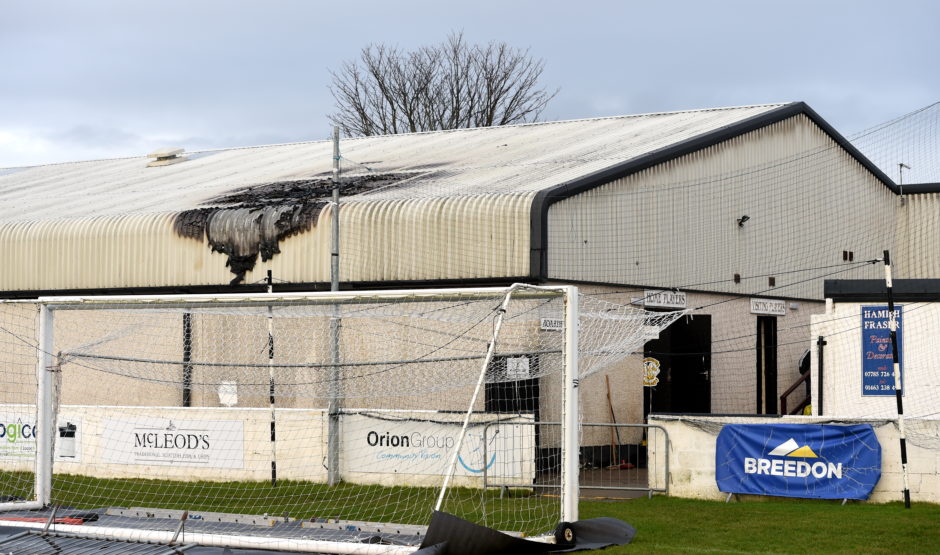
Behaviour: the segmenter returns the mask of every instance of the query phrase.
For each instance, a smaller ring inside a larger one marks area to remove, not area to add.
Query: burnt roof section
[[[333,181],[328,177],[266,183],[241,188],[205,201],[202,207],[178,213],[174,219],[174,230],[179,236],[200,241],[206,240],[211,250],[227,256],[226,265],[234,275],[231,285],[242,283],[246,273],[254,269],[260,253],[262,261],[268,261],[281,252],[278,244],[285,239],[308,230],[315,226],[320,213],[332,197]],[[344,196],[357,195],[392,186],[406,178],[411,178],[415,174],[370,174],[341,178],[338,183],[340,194]]]
[[[341,150],[351,164],[378,173],[421,173],[407,185],[380,190],[369,196],[383,200],[408,200],[416,196],[459,196],[483,194],[529,194],[561,184],[656,150],[783,106],[779,104],[759,105],[622,116],[480,128],[342,139]],[[330,175],[333,157],[331,140],[204,151],[186,155],[190,161],[157,169],[147,168],[142,157],[35,166],[0,176],[0,203],[9,209],[0,214],[0,225],[10,223],[174,213],[201,207],[205,200],[249,186]]]

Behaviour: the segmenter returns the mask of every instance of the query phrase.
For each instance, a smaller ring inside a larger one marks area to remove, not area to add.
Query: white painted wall
[[[548,272],[551,280],[616,283],[758,295],[771,288],[779,296],[822,300],[824,272],[816,270],[784,275],[774,287],[757,277],[770,272],[825,267],[841,263],[843,251],[853,251],[855,262],[875,258],[895,244],[897,197],[807,117],[799,115],[621,178],[551,205],[548,216]],[[849,274],[854,278],[878,278],[880,267],[862,265]],[[906,258],[898,257],[896,270],[906,273]],[[736,272],[746,279],[737,284],[731,278]],[[749,219],[739,227],[737,220],[746,215]]]
[[[813,414],[818,416],[818,352],[815,340],[819,335],[825,338],[823,369],[823,416],[834,415],[857,418],[896,418],[897,406],[894,394],[883,396],[862,395],[862,359],[863,353],[862,306],[887,306],[886,302],[867,302],[863,303],[835,303],[827,313],[813,316],[811,320],[813,400]],[[896,303],[896,307],[902,307],[901,343],[903,406],[906,417],[937,418],[940,414],[940,349],[940,303]]]
[[[63,405],[58,411],[57,426],[77,425],[72,456],[57,433],[54,472],[105,478],[137,478],[194,481],[264,481],[270,479],[272,452],[269,409],[230,408],[131,407]],[[440,487],[459,435],[464,414],[432,411],[371,411],[367,414],[352,414],[341,417],[340,461],[342,479],[351,483],[396,486]],[[483,439],[485,427],[489,480],[505,485],[530,485],[535,477],[535,428],[528,416],[474,415],[463,444],[452,484],[456,487],[481,487],[483,482]],[[278,479],[326,482],[327,418],[325,410],[278,409],[276,453]],[[31,429],[36,416],[33,407],[24,405],[0,405],[0,424],[18,423],[16,443],[7,434],[0,438],[0,471],[30,471],[33,466],[36,441]],[[184,447],[174,448],[163,445],[179,436]],[[389,439],[406,437],[414,445],[403,445]],[[143,446],[141,438],[148,435],[154,440]],[[499,418],[501,423],[485,425]],[[29,426],[24,438],[23,425]]]
[[[882,475],[870,498],[871,502],[884,503],[902,500],[903,486],[897,424],[889,420],[823,418],[804,416],[794,416],[771,419],[743,417],[702,417],[652,416],[649,422],[666,428],[670,444],[668,459],[669,467],[668,494],[679,497],[722,500],[728,495],[719,491],[715,478],[716,448],[717,436],[724,424],[786,423],[793,424],[871,424],[882,449]],[[920,420],[907,421],[910,488],[912,502],[940,503],[940,420]],[[649,459],[649,476],[662,474],[657,465],[665,464],[666,456],[651,453]]]

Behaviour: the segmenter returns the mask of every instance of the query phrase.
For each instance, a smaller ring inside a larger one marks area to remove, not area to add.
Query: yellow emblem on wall
[[[659,382],[658,375],[660,372],[660,362],[657,358],[647,357],[643,359],[644,372],[643,383],[644,387],[655,387]]]

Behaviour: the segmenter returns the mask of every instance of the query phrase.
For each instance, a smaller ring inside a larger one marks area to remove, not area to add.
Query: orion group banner
[[[724,426],[718,437],[716,447],[716,481],[721,492],[806,498],[837,499],[867,499],[881,477],[881,448],[871,425],[730,424]]]

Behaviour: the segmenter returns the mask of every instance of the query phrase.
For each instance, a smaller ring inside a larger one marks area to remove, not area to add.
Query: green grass
[[[103,479],[77,475],[55,474],[52,486],[52,503],[77,509],[86,509],[112,506],[158,508],[257,515],[262,513],[299,519],[326,518],[423,525],[429,523],[440,489],[436,488],[370,486],[344,483],[331,487],[321,483],[281,480],[275,488],[268,482],[220,482],[131,479]],[[451,488],[442,509],[468,520],[503,530],[511,530],[533,535],[553,529],[558,519],[559,499],[538,496],[525,489],[513,489],[510,496],[502,498],[498,490]],[[31,498],[32,473],[2,472],[0,482],[5,484],[2,494]],[[524,512],[526,525],[521,527],[519,515]]]
[[[632,553],[936,553],[940,553],[940,505],[916,503],[908,511],[899,503],[882,505],[851,502],[843,507],[839,501],[774,499],[770,500],[751,500],[728,503],[656,496],[652,499],[643,498],[624,501],[581,501],[580,518],[608,516],[626,521],[637,529],[637,535],[631,545],[604,550],[603,554]]]
[[[727,503],[656,496],[622,501],[583,500],[580,504],[581,519],[603,516],[615,517],[632,524],[639,532],[631,545],[606,549],[603,553],[940,553],[940,505],[917,503],[908,511],[899,504],[879,505],[853,502],[843,506],[837,501],[758,499]],[[135,479],[111,480],[57,474],[53,484],[54,502],[76,508],[92,508],[110,506],[168,508],[251,514],[287,515],[296,518],[322,517],[404,523],[427,524],[438,493],[438,489],[370,486],[342,484],[333,488],[311,482],[283,481],[275,488],[266,482],[176,482]],[[486,491],[487,526],[516,530],[532,534],[552,529],[558,508],[558,499],[534,496],[528,490],[514,490],[512,498],[499,498],[499,491]],[[457,489],[450,491],[444,510],[483,524],[482,503],[484,494],[478,489]],[[0,472],[5,493],[29,497],[32,474]],[[521,512],[538,521],[523,529],[518,523]]]

